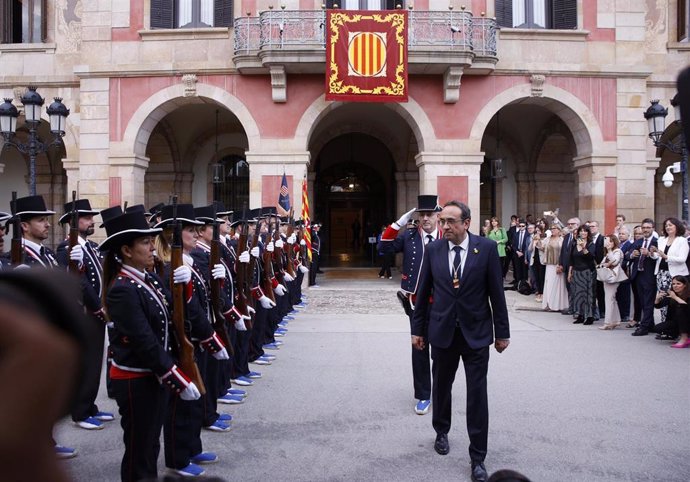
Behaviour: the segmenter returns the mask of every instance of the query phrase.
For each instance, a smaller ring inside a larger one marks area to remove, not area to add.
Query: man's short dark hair
[[[655,223],[653,219],[649,218],[644,218],[646,219],[643,219],[640,225],[640,226],[644,224],[651,224],[653,228],[655,225]]]
[[[617,219],[618,217],[622,218],[623,221],[627,220],[626,219],[625,215],[619,213],[619,214],[616,215]]]
[[[443,207],[454,206],[461,210],[461,222],[471,218],[471,212],[469,207],[464,203],[452,200],[445,203]]]

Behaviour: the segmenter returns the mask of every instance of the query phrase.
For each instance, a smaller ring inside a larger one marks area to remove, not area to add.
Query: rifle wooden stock
[[[76,206],[76,191],[72,191],[72,206],[70,218],[70,227],[68,244],[69,248],[68,255],[71,251],[78,243],[79,231],[79,218]],[[70,273],[79,274],[81,270],[79,264],[70,259],[68,266]]]
[[[275,247],[276,243],[280,238],[279,228],[280,224],[278,218],[274,222],[274,228],[272,236],[272,239],[274,243],[274,250],[272,258],[273,262],[274,275],[282,285],[284,282],[283,271],[284,273],[283,253],[283,249],[276,246]]]
[[[171,264],[170,281],[173,299],[173,324],[178,342],[179,350],[179,358],[178,365],[183,372],[195,383],[201,394],[206,394],[205,386],[201,377],[199,369],[194,360],[194,346],[187,337],[185,330],[185,311],[186,302],[184,292],[184,285],[173,283],[173,274],[175,270],[183,264],[180,227],[176,221],[175,231],[173,245],[171,251]]]
[[[296,274],[294,268],[294,251],[288,243],[287,252],[287,257],[288,261],[287,265],[286,270],[293,278],[296,278]],[[286,235],[288,239],[294,232],[294,227],[292,218],[291,217],[287,230]]]
[[[230,355],[234,355],[234,351],[229,339],[228,333],[226,327],[226,321],[222,311],[221,284],[221,279],[216,279],[211,276],[211,299],[213,322],[213,327]],[[218,226],[214,223],[214,236],[211,242],[210,265],[211,270],[215,265],[220,263],[220,254],[221,248],[219,239],[217,238]]]
[[[241,263],[238,258],[236,265],[237,281],[236,297],[234,301],[239,311],[243,314],[249,314],[247,307],[252,306],[251,287],[247,280],[247,275],[248,263]],[[247,248],[248,238],[248,226],[246,222],[242,224],[242,225],[238,242],[238,253],[240,254]],[[245,320],[245,325],[249,331],[253,327],[251,318],[250,320]]]
[[[263,269],[261,281],[260,283],[265,295],[272,301],[275,302],[275,295],[273,289],[271,278],[273,277],[272,254],[265,248],[262,257]],[[270,241],[270,234],[267,234],[267,240]],[[267,223],[267,229],[268,227],[268,221]]]

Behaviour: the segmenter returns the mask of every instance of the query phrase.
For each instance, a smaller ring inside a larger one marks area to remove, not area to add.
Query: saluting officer
[[[195,384],[175,365],[170,337],[171,321],[170,300],[165,296],[160,278],[146,272],[153,260],[153,236],[162,230],[150,228],[143,213],[131,212],[110,219],[105,223],[107,238],[99,247],[107,252],[104,268],[104,285],[106,289],[106,308],[114,326],[109,334],[113,358],[110,373],[113,391],[118,405],[124,437],[125,450],[121,464],[121,478],[123,482],[157,478],[157,460],[160,449],[159,439],[168,405],[168,389],[184,400],[198,400],[201,396]]]
[[[438,213],[442,210],[438,204],[438,195],[419,195],[418,200],[418,207],[405,213],[385,230],[377,247],[378,251],[383,254],[403,253],[401,289],[398,293],[411,323],[412,315],[412,307],[416,301],[415,296],[418,287],[419,277],[426,245],[440,238],[442,232],[437,226]],[[415,412],[420,415],[428,413],[431,402],[431,373],[429,348],[428,344],[421,350],[412,349],[412,366],[415,397],[418,401],[415,406]],[[419,226],[411,229],[406,229],[400,234],[401,229],[405,228],[414,212],[418,214]]]
[[[95,337],[92,341],[98,348],[97,370],[92,370],[90,379],[83,379],[78,397],[72,409],[72,419],[79,427],[89,430],[96,430],[104,428],[103,422],[112,421],[114,417],[112,413],[100,411],[95,403],[99,390],[103,349],[105,338],[105,329],[106,319],[102,304],[103,271],[102,264],[102,256],[97,244],[86,238],[94,233],[94,216],[99,214],[98,210],[93,210],[88,199],[80,199],[64,205],[65,214],[58,220],[61,225],[72,223],[72,215],[76,213],[79,235],[72,251],[82,251],[81,255],[82,259],[80,277],[80,283],[82,291],[82,299],[85,310],[93,321]],[[69,238],[58,244],[56,252],[58,263],[65,268],[69,265],[70,257],[75,257],[75,253],[70,253]]]

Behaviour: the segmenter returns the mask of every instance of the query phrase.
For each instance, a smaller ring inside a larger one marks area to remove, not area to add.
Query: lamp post
[[[61,146],[61,139],[65,134],[66,119],[70,112],[62,102],[61,98],[55,97],[53,103],[46,109],[50,119],[50,129],[54,139],[45,142],[39,138],[38,130],[41,120],[40,111],[45,101],[36,91],[36,87],[29,86],[26,93],[20,98],[24,108],[25,120],[29,130],[28,142],[24,143],[15,140],[17,121],[19,114],[18,110],[12,103],[12,99],[5,98],[4,103],[0,105],[0,129],[5,141],[5,145],[16,148],[21,153],[29,156],[29,195],[36,195],[36,159],[39,154],[46,152],[52,147]]]
[[[655,147],[660,148],[661,147],[681,156],[681,162],[668,167],[662,178],[663,186],[671,187],[673,180],[673,173],[682,173],[682,194],[683,198],[682,207],[682,217],[683,221],[688,222],[688,155],[686,142],[681,129],[678,142],[668,141],[661,140],[665,130],[665,118],[669,111],[661,105],[658,100],[652,100],[649,108],[645,111],[644,116],[648,123],[649,136]],[[681,124],[680,109],[678,94],[671,100],[671,104],[674,108],[676,123]]]

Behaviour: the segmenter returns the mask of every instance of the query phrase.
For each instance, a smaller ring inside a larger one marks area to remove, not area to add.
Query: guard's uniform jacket
[[[320,238],[318,232],[312,229],[311,232],[311,244],[312,252],[318,254],[320,253]]]
[[[88,240],[84,240],[81,236],[77,239],[84,252],[81,281],[80,279],[83,296],[83,302],[86,308],[92,313],[98,312],[102,307],[102,292],[103,270],[102,266],[103,256],[99,250],[97,244]],[[56,252],[56,257],[60,266],[65,267],[69,266],[69,240],[65,240],[58,245]]]
[[[156,375],[161,377],[171,369],[174,363],[170,339],[170,325],[171,321],[169,300],[164,295],[161,282],[155,274],[143,274],[127,266],[123,266],[119,274],[113,281],[108,291],[107,298],[108,313],[114,325],[110,333],[110,344],[113,356],[110,376],[117,379]]]
[[[403,252],[403,263],[401,271],[401,289],[408,295],[414,295],[417,290],[419,278],[424,256],[425,246],[424,238],[427,234],[421,228],[413,229],[408,229],[401,233],[391,225],[385,230],[377,247],[378,251],[383,254],[394,254],[399,252]],[[442,231],[438,227],[434,240],[442,237]]]
[[[32,267],[57,268],[58,264],[55,253],[48,248],[23,238],[22,240],[23,254],[22,264]]]

